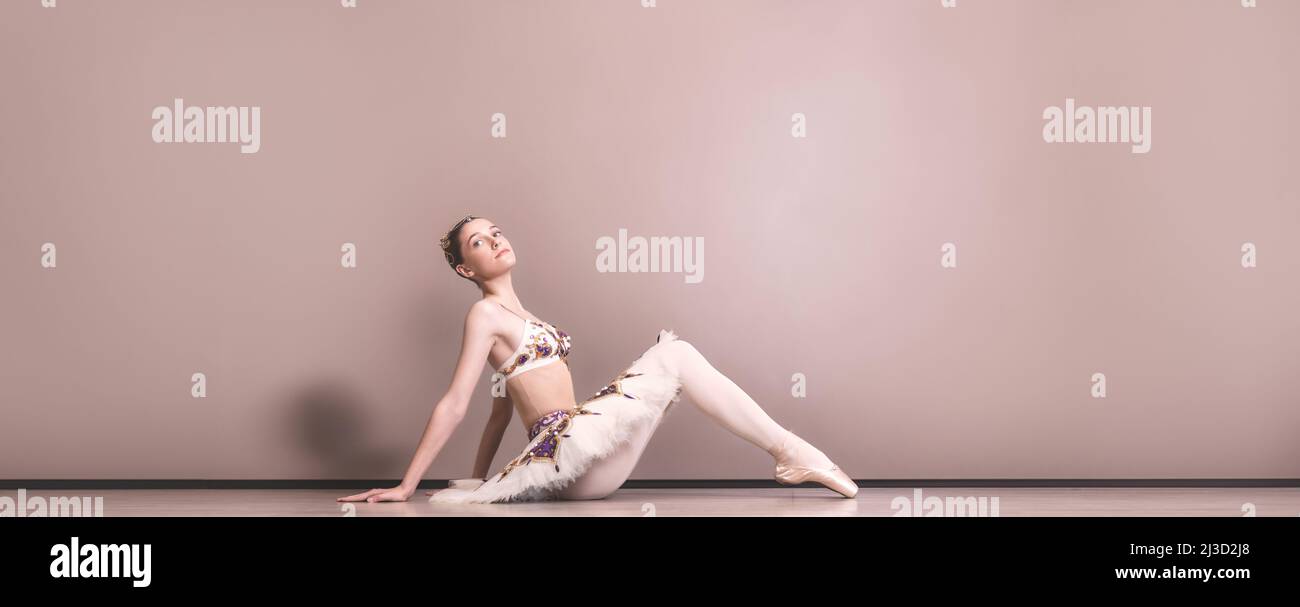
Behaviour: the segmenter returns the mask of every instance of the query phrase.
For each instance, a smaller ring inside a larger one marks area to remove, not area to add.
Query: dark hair
[[[455,271],[456,266],[464,262],[464,259],[459,241],[461,232],[466,224],[470,221],[480,217],[472,215],[468,215],[459,221],[439,240],[444,253],[445,257],[451,268]],[[476,281],[457,272],[457,275],[476,283]]]

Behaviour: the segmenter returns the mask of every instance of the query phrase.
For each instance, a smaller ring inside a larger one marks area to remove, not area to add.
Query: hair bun
[[[454,270],[457,263],[456,258],[458,256],[453,253],[454,244],[452,240],[452,235],[457,232],[468,222],[479,217],[469,214],[460,220],[440,238],[440,243],[449,266]]]

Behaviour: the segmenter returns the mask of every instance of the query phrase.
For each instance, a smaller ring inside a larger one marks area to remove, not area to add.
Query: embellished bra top
[[[525,321],[520,345],[498,370],[507,380],[530,370],[542,367],[566,359],[570,349],[570,338],[568,334],[548,323],[536,321],[519,316]],[[510,310],[503,305],[502,309]]]

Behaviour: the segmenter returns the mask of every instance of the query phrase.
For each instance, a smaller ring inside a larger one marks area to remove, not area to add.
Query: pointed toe
[[[774,478],[780,483],[786,485],[796,485],[806,482],[816,482],[838,493],[847,498],[854,498],[859,488],[854,481],[837,466],[833,466],[829,469],[812,468],[803,466],[792,466],[780,464],[776,467]]]

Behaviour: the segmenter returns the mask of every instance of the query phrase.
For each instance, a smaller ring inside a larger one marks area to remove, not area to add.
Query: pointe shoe
[[[797,464],[791,461],[792,453],[790,446],[796,441],[803,441],[791,433],[777,450],[777,464],[774,472],[774,476],[778,483],[786,485],[797,485],[804,482],[816,482],[848,498],[853,498],[859,489],[856,483],[836,465],[832,464],[830,468],[816,468]]]

